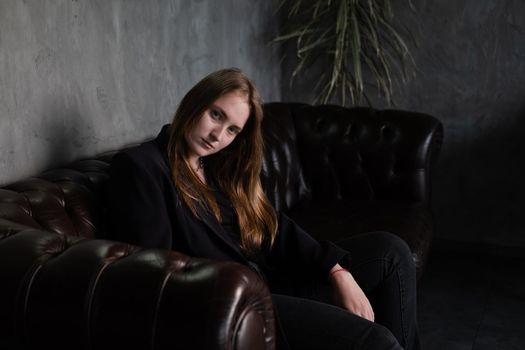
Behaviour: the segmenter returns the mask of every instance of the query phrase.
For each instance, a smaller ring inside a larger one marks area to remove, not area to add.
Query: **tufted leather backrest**
[[[269,103],[264,106],[264,117],[262,126],[264,143],[264,156],[261,177],[261,181],[265,192],[270,201],[277,210],[287,211],[308,194],[304,179],[300,162],[293,116],[293,107],[303,106],[303,104],[280,103]]]
[[[40,229],[70,236],[77,236],[91,238],[104,236],[106,211],[105,198],[109,162],[115,151],[101,155],[96,159],[82,160],[71,164],[64,168],[50,170],[37,176],[18,181],[0,189],[0,218],[14,222],[30,228]]]
[[[427,202],[430,198],[430,186],[429,161],[435,158],[430,153],[438,149],[442,138],[442,124],[435,118],[426,114],[396,110],[386,110],[380,111],[365,107],[347,108],[331,105],[297,106],[293,112],[298,149],[305,181],[313,199],[329,199],[378,200],[391,199]]]
[[[288,210],[305,198],[322,199],[349,199],[358,200],[389,199],[419,201],[425,202],[430,200],[430,162],[438,157],[431,153],[439,150],[442,139],[442,124],[434,117],[421,113],[397,110],[379,110],[363,107],[347,108],[331,105],[314,106],[296,103],[269,103],[264,106],[263,134],[265,142],[265,153],[262,176],[263,187],[272,204],[279,210]]]

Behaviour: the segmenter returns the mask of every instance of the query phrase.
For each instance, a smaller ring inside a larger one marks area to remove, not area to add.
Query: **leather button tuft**
[[[381,128],[381,134],[383,141],[390,144],[395,142],[398,140],[399,134],[398,130],[393,127],[389,125],[383,125]]]

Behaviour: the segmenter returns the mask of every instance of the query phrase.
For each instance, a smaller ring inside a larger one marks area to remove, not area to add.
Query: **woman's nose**
[[[220,141],[221,138],[223,134],[223,129],[221,128],[216,128],[211,131],[210,136],[213,142],[214,141]]]

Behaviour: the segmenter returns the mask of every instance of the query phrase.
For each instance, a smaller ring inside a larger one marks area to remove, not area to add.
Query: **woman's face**
[[[220,97],[212,103],[210,107],[203,112],[196,124],[186,137],[186,141],[188,146],[188,156],[190,163],[200,157],[207,156],[219,152],[230,144],[241,131],[249,118],[250,110],[246,95],[239,91],[233,91]]]

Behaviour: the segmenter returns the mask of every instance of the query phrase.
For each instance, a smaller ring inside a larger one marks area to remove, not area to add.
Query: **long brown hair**
[[[249,117],[244,127],[231,144],[219,152],[206,157],[205,163],[207,175],[230,199],[237,215],[240,231],[242,249],[249,253],[257,252],[264,243],[272,247],[277,231],[277,217],[274,209],[263,192],[260,180],[263,152],[263,144],[261,126],[263,115],[260,95],[253,83],[239,69],[231,68],[217,71],[210,74],[197,83],[183,98],[175,114],[170,129],[170,137],[168,145],[168,153],[173,179],[177,190],[182,199],[196,217],[202,219],[198,207],[211,211],[220,223],[221,219],[220,211],[212,189],[201,181],[192,169],[187,158],[188,145],[186,140],[188,135],[204,112],[220,97],[231,92],[240,92],[246,96],[250,111]]]

